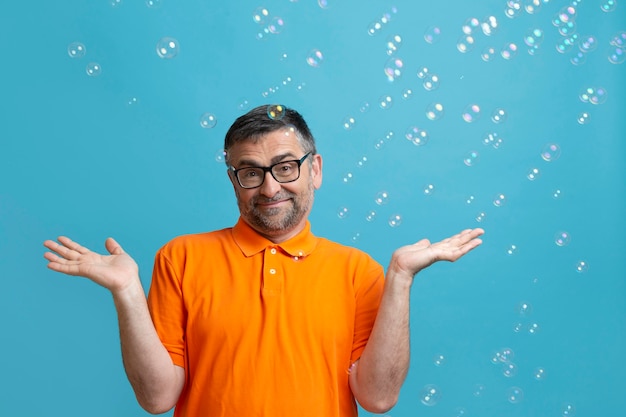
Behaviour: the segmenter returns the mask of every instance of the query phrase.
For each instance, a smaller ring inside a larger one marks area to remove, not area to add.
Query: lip
[[[285,204],[290,200],[288,199],[284,199],[286,200],[281,200],[269,202],[261,203],[257,203],[258,206],[264,208],[272,208],[281,206]]]

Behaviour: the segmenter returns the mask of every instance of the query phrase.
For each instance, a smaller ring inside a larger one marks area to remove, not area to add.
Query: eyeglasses
[[[301,159],[279,162],[268,167],[248,167],[237,169],[231,166],[230,168],[237,179],[238,183],[242,188],[249,189],[260,187],[264,181],[266,172],[270,172],[273,178],[279,183],[287,183],[295,181],[300,177],[300,168],[303,163],[312,152],[308,152]]]

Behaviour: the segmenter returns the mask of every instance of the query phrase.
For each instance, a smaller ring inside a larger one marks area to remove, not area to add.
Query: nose
[[[260,187],[260,193],[265,196],[270,198],[275,196],[280,190],[282,186],[274,178],[269,171],[265,173],[265,177],[263,183]]]

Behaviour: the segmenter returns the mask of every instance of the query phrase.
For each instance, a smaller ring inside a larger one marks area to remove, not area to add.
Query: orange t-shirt
[[[174,364],[185,368],[186,383],[175,409],[174,417],[255,416],[280,417],[357,416],[357,407],[348,382],[348,368],[361,355],[372,329],[382,293],[384,275],[382,267],[364,252],[312,235],[309,222],[301,233],[286,242],[275,244],[261,236],[240,219],[234,227],[208,233],[186,235],[174,239],[158,251],[148,301],[155,327]]]

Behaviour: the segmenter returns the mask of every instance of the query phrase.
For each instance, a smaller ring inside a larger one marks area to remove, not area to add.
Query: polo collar
[[[247,258],[260,252],[269,247],[278,247],[291,256],[296,257],[301,257],[310,255],[316,247],[318,238],[314,236],[310,229],[310,223],[307,219],[304,229],[292,238],[284,242],[277,244],[262,236],[251,227],[240,217],[235,225],[232,229],[232,235],[236,243]]]

